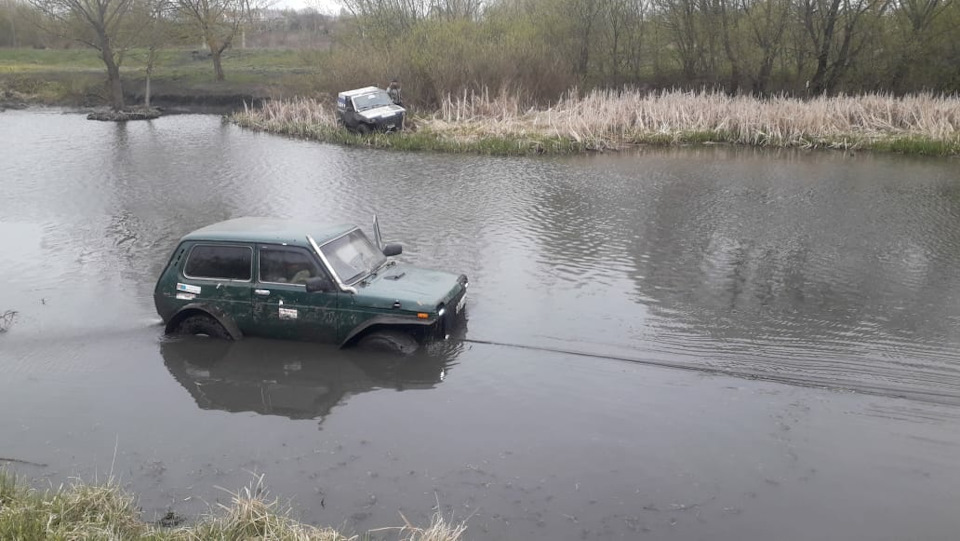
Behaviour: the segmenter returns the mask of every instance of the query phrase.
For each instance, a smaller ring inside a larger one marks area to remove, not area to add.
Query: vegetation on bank
[[[898,95],[929,91],[948,94],[960,91],[960,40],[954,39],[960,23],[960,1],[889,2],[882,0],[761,0],[742,2],[731,0],[459,0],[403,1],[339,0],[344,9],[336,17],[307,9],[297,11],[268,8],[268,2],[250,2],[218,14],[245,14],[229,28],[234,37],[222,54],[235,56],[264,47],[294,48],[292,63],[311,73],[311,89],[328,92],[401,78],[406,102],[433,109],[448,95],[484,89],[520,89],[542,105],[555,101],[573,86],[582,90],[636,88],[655,90],[712,88],[731,94],[813,96],[888,92]],[[226,63],[215,71],[212,62],[226,41],[204,39],[206,29],[224,26],[220,16],[213,26],[198,19],[188,0],[109,0],[124,6],[123,23],[105,27],[120,74],[156,51],[159,71],[168,51],[196,50],[208,83],[224,76],[229,83],[245,76]],[[0,47],[23,51],[42,49],[77,55],[71,48],[89,46],[103,76],[111,72],[103,55],[96,56],[90,16],[73,17],[70,24],[54,24],[67,13],[44,8],[87,5],[67,0],[0,0]],[[219,0],[205,4],[223,6],[234,0]]]
[[[142,521],[134,498],[114,484],[91,485],[78,482],[45,493],[30,488],[14,477],[0,470],[0,539],[22,541],[49,539],[94,539],[172,541],[236,540],[307,541],[355,541],[360,537],[345,535],[331,528],[320,528],[303,524],[291,518],[289,509],[284,509],[275,501],[268,501],[261,495],[260,484],[234,494],[231,505],[221,505],[218,511],[190,526],[174,525],[180,520],[170,515],[153,524]],[[418,528],[409,524],[388,530],[399,531],[400,539],[411,541],[456,541],[462,538],[466,525],[447,523],[438,512],[428,528]]]
[[[784,97],[758,99],[747,96],[730,96],[716,92],[628,92],[594,91],[582,95],[572,92],[546,108],[532,107],[515,94],[470,93],[446,98],[435,113],[412,118],[406,131],[395,134],[355,135],[337,127],[333,100],[321,101],[301,98],[268,102],[261,108],[234,113],[229,119],[242,127],[334,143],[385,148],[508,155],[536,153],[552,154],[587,150],[614,150],[640,144],[726,143],[768,147],[823,148],[888,151],[939,156],[960,154],[960,98],[926,94],[902,97],[879,95],[824,97],[807,100]]]

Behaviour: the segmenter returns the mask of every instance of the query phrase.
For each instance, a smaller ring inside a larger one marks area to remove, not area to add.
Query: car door
[[[357,128],[363,121],[362,115],[360,115],[352,97],[348,98],[347,105],[347,115],[349,119],[348,126],[352,128]]]
[[[176,285],[176,300],[181,306],[196,305],[211,308],[220,315],[230,317],[244,333],[252,325],[251,300],[251,291],[253,284],[253,245],[207,242],[200,242],[191,246]]]
[[[258,247],[258,263],[257,282],[253,292],[253,316],[256,334],[271,338],[311,340],[326,342],[335,342],[338,331],[338,316],[337,312],[338,294],[336,290],[321,292],[306,292],[305,280],[327,275],[317,257],[302,247],[262,244]]]

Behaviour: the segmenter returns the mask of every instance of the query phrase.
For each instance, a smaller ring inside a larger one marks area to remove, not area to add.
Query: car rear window
[[[204,278],[249,281],[251,276],[252,248],[243,246],[209,245],[197,245],[191,251],[184,268],[184,275],[193,278]]]

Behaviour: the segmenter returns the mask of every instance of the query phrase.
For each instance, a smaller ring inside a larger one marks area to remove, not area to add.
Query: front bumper
[[[466,299],[468,287],[468,282],[466,276],[462,275],[459,280],[461,287],[460,292],[447,302],[444,308],[444,315],[439,318],[436,328],[438,337],[444,338],[459,330],[465,326],[466,318]]]

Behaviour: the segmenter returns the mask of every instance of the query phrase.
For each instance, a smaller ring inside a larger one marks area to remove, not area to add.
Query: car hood
[[[400,301],[400,310],[413,311],[432,311],[441,303],[445,303],[457,295],[463,287],[460,282],[460,276],[452,273],[421,268],[409,265],[397,264],[382,269],[377,276],[355,286],[357,290],[356,303],[370,307],[392,309],[395,302]]]
[[[405,111],[405,108],[395,105],[388,105],[358,112],[361,116],[369,120],[373,120],[381,118],[386,118]]]

